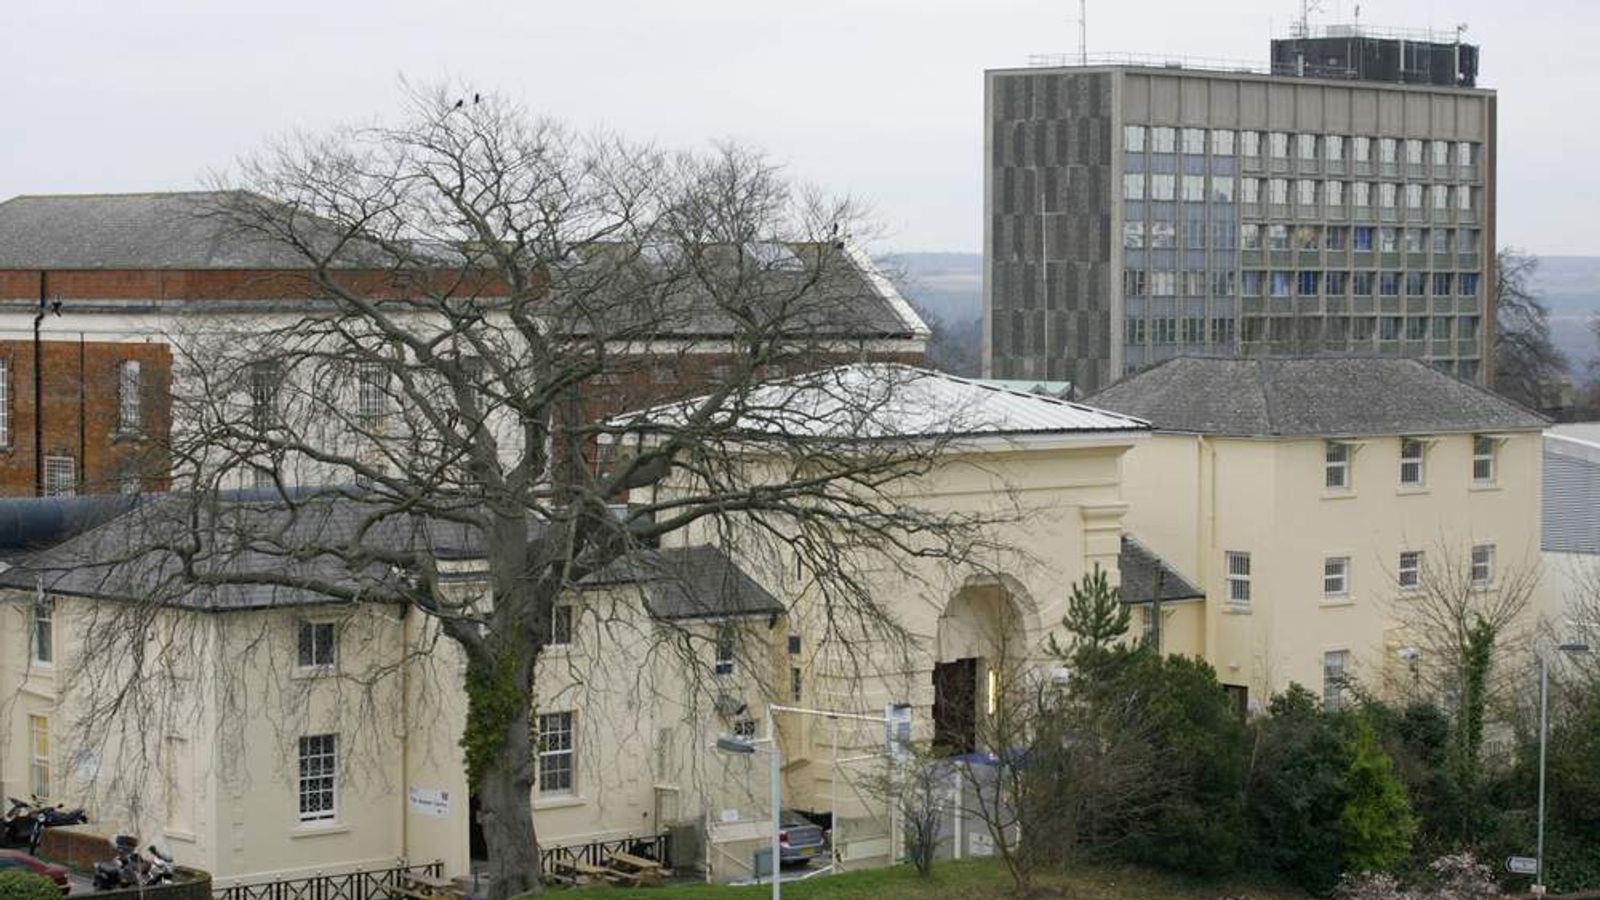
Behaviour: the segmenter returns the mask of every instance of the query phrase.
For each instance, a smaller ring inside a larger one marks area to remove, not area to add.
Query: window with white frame
[[[1225,553],[1225,569],[1228,586],[1228,600],[1231,605],[1238,607],[1249,607],[1251,600],[1251,565],[1250,554],[1246,552],[1230,551]]]
[[[48,665],[53,663],[53,600],[41,597],[32,604],[32,659],[34,663]]]
[[[569,711],[538,714],[538,793],[543,796],[573,794],[575,789],[575,746],[574,713]]]
[[[1403,590],[1414,590],[1420,587],[1423,559],[1423,551],[1402,551],[1399,556],[1399,560],[1396,575],[1398,586]]]
[[[572,641],[573,625],[573,607],[569,604],[559,604],[551,608],[550,628],[547,637],[547,644],[551,646],[563,646],[570,645]]]
[[[337,819],[338,768],[337,747],[337,735],[332,734],[300,736],[298,750],[298,817],[301,822],[321,822]]]
[[[1323,655],[1323,696],[1325,708],[1329,711],[1336,711],[1344,707],[1349,657],[1349,650],[1326,651]]]
[[[118,430],[125,432],[137,431],[142,425],[142,388],[141,365],[139,361],[129,359],[120,363],[118,371]]]
[[[1348,491],[1352,487],[1350,463],[1351,462],[1352,446],[1348,443],[1328,440],[1325,444],[1325,489],[1332,491]]]
[[[1346,556],[1325,557],[1324,563],[1323,582],[1323,595],[1325,599],[1343,599],[1349,597],[1350,585],[1350,558]]]
[[[1482,435],[1475,435],[1473,439],[1472,473],[1474,482],[1481,484],[1492,484],[1496,478],[1496,458],[1497,442],[1494,438]]]
[[[1471,548],[1470,563],[1470,582],[1473,587],[1486,587],[1491,584],[1493,577],[1493,571],[1494,549],[1493,545],[1476,545]]]
[[[31,715],[27,718],[29,722],[30,764],[29,782],[31,793],[41,798],[49,798],[52,793],[51,740],[49,719],[43,716]]]
[[[303,669],[324,669],[333,667],[337,661],[337,629],[334,622],[302,621],[298,627],[298,666]]]
[[[1400,457],[1399,478],[1401,487],[1422,487],[1425,482],[1425,458],[1426,448],[1423,441],[1411,438],[1402,438],[1400,444]]]
[[[76,459],[70,456],[45,456],[43,466],[44,483],[43,488],[44,496],[59,497],[75,495],[76,469]]]
[[[0,357],[0,447],[9,447],[11,443],[11,398],[10,381],[11,369],[9,357]]]
[[[724,676],[733,674],[735,667],[735,657],[737,646],[737,631],[733,622],[722,622],[717,625],[715,639],[714,674]]]
[[[371,421],[380,418],[385,412],[387,400],[388,373],[383,363],[365,362],[358,366],[358,384],[357,413],[360,418]]]

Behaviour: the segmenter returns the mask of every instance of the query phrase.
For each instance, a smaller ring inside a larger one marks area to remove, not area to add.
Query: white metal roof
[[[754,436],[779,435],[826,440],[877,440],[899,438],[1034,436],[1148,431],[1150,426],[1142,420],[1080,404],[911,366],[881,363],[862,363],[831,368],[753,387],[743,398],[733,398],[718,411],[719,425]],[[681,427],[698,402],[690,399],[619,417],[619,422],[645,429]]]

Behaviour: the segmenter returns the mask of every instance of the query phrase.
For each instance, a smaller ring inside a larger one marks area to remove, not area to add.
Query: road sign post
[[[1510,856],[1505,861],[1504,865],[1507,872],[1511,874],[1533,876],[1538,874],[1538,861],[1537,857],[1515,856]]]

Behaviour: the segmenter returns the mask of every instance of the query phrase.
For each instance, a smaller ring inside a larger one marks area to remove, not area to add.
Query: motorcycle
[[[146,849],[151,855],[144,877],[144,884],[149,885],[168,883],[174,880],[176,872],[175,862],[173,857],[157,848],[156,844],[151,844]]]
[[[138,852],[138,838],[128,835],[115,835],[112,840],[117,856],[115,860],[94,863],[94,885],[97,890],[111,890],[121,888],[147,886],[168,883],[174,880],[176,869],[173,857],[163,852],[153,844],[148,846],[149,860]]]
[[[13,797],[8,799],[10,806],[3,819],[3,843],[8,846],[25,846],[31,855],[36,856],[45,828],[87,823],[88,817],[83,808],[65,809],[63,803],[48,807],[39,797],[34,796],[31,801],[24,801]]]
[[[145,864],[138,852],[138,839],[132,836],[119,834],[112,838],[112,845],[117,855],[115,860],[96,862],[93,867],[93,884],[98,891],[140,886]]]

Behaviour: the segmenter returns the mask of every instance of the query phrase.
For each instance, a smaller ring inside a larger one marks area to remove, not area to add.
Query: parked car
[[[61,866],[46,862],[21,851],[0,849],[0,870],[17,870],[28,871],[48,878],[55,882],[63,895],[69,894],[71,888],[67,869]]]
[[[783,809],[780,820],[779,848],[781,864],[785,866],[797,866],[806,865],[825,851],[824,829],[797,812]]]

